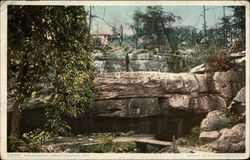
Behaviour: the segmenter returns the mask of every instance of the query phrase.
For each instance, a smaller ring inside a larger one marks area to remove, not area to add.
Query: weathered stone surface
[[[208,113],[205,119],[202,120],[200,128],[205,129],[211,131],[220,129],[224,127],[228,126],[228,125],[230,121],[226,116],[224,112],[218,110],[214,110],[214,111]]]
[[[208,68],[204,65],[206,64],[203,64],[199,65],[195,67],[190,70],[190,73],[198,73],[196,74],[204,73],[208,71]]]
[[[125,117],[129,118],[134,117],[132,118],[140,117],[144,117],[149,116],[158,115],[160,111],[158,100],[158,98],[132,98],[128,99],[112,100],[96,101],[94,107],[91,109],[90,114],[97,116],[117,117]]]
[[[199,93],[218,94],[227,100],[227,102],[234,97],[237,93],[244,85],[244,79],[241,79],[242,75],[238,72],[230,70],[226,72],[220,72],[200,74],[186,73],[170,73],[148,72],[121,72],[113,73],[99,74],[98,78],[100,89],[101,89],[97,98],[98,99],[124,98],[139,97],[168,97],[168,94],[182,94]]]
[[[230,57],[241,58],[241,57],[245,57],[246,55],[246,51],[241,51],[243,52],[232,53],[231,52]]]
[[[100,90],[97,99],[108,99],[121,98],[144,97],[166,97],[170,94],[189,94],[195,92],[204,92],[207,87],[200,87],[197,79],[194,74],[190,73],[170,73],[148,72],[121,72],[117,73],[99,74],[98,79]]]
[[[245,78],[239,73],[235,71],[231,70],[224,72],[215,72],[213,78],[215,90],[217,92],[222,96],[227,99],[233,99],[234,97],[240,89],[244,86],[245,82]]]
[[[144,51],[139,51],[137,50],[128,54],[128,62],[126,59],[126,55],[125,51],[118,51],[114,53],[103,53],[100,51],[94,51],[92,54],[95,60],[95,64],[98,72],[100,73],[113,72],[125,72],[126,70],[126,65],[128,65],[129,71],[151,71],[168,72],[168,66],[164,55],[155,55],[147,53]]]
[[[230,111],[236,113],[239,117],[239,119],[244,120],[246,108],[245,99],[246,95],[245,91],[245,87],[243,87],[237,94],[236,96],[228,108]]]
[[[245,152],[245,124],[241,123],[234,126],[233,128],[229,129],[223,129],[221,132],[222,135],[221,135],[219,139],[214,142],[210,144],[210,147],[220,152],[227,153],[244,152]]]
[[[44,107],[46,103],[50,100],[51,96],[40,96],[42,97],[34,98],[30,98],[26,101],[25,101],[23,106],[22,109],[25,110],[33,109],[38,108]],[[8,112],[12,112],[13,110],[12,106],[15,100],[15,98],[8,98],[8,102],[7,109]]]
[[[245,99],[246,93],[245,89],[247,88],[243,87],[237,94],[235,98],[234,97],[234,101],[241,102],[241,103],[245,103]]]
[[[204,143],[211,142],[219,138],[220,137],[220,133],[217,131],[203,131],[199,136],[199,141],[200,141]]]
[[[130,71],[151,71],[168,72],[168,70],[169,72],[167,63],[165,59],[165,56],[149,54],[150,53],[136,53],[134,52],[129,54],[129,67]]]
[[[230,71],[228,72],[223,72],[215,73],[215,77],[213,74],[173,73],[145,72],[123,72],[99,74],[97,78],[100,89],[96,100],[118,99],[141,98],[159,98],[163,99],[160,108],[167,109],[172,108],[185,110],[199,112],[207,112],[218,109],[225,109],[229,98],[225,98],[225,94],[231,93],[227,97],[234,95],[233,92],[237,91],[239,86],[241,86],[241,82],[237,83],[234,82],[236,74]],[[119,100],[120,107],[115,111],[110,108],[117,108],[115,107],[107,108],[107,106],[113,106],[118,104],[118,100],[114,101],[108,101],[100,112],[109,109],[117,114],[109,114],[109,116],[126,115],[125,117],[129,117],[132,113],[128,113],[122,106],[127,106],[132,103]],[[138,112],[138,114],[133,114],[135,116],[139,116],[153,115],[151,112],[157,111],[159,106],[150,104],[144,99],[143,100],[147,106],[139,109],[132,109],[133,113]],[[31,99],[26,106],[28,106],[27,108],[39,107],[42,105],[44,97],[40,97],[39,99]],[[8,99],[8,106],[11,110],[11,99]],[[222,76],[226,77],[226,81],[222,81],[225,80]],[[231,79],[227,79],[227,77],[231,77]],[[134,100],[132,104],[136,104]],[[141,105],[143,102],[137,103]],[[148,109],[154,107],[154,109]],[[216,82],[213,81],[215,78]]]
[[[111,72],[118,72],[125,71],[126,64],[125,59],[125,53],[120,52],[114,53],[103,53],[99,51],[96,51],[93,53],[92,54],[95,60],[94,63],[96,67],[98,72],[100,73]]]
[[[169,109],[174,108],[179,109],[192,111],[197,112],[208,112],[217,109],[226,109],[226,104],[225,100],[221,97],[217,95],[213,95],[199,94],[201,95],[196,94],[192,95],[192,94],[185,95],[181,94],[172,94],[167,98],[161,99],[160,107],[163,109]]]

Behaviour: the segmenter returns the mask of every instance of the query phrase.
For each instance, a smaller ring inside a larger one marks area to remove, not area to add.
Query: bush
[[[105,153],[109,152],[114,153],[136,153],[138,151],[134,142],[112,142],[108,143],[104,143],[92,145],[84,146],[78,146],[73,149],[72,152],[83,153]]]
[[[136,145],[134,142],[115,142],[111,141],[114,139],[114,134],[110,133],[101,133],[103,134],[99,134],[97,138],[97,141],[99,144],[90,145],[86,146],[78,146],[72,149],[72,152],[85,153],[104,153],[108,152],[117,153],[126,153],[131,152],[129,153],[134,153],[138,152]]]
[[[168,57],[166,58],[168,66],[170,70],[171,71],[175,73],[186,72],[191,71],[189,70],[196,66],[194,64],[193,62],[194,61],[189,58],[175,57]]]
[[[208,57],[207,62],[206,60],[206,65],[208,68],[210,70],[214,72],[217,71],[225,71],[233,67],[233,65],[230,61],[229,55],[224,51],[220,50],[214,50]]]
[[[27,151],[27,144],[21,139],[14,137],[8,137],[8,140],[12,139],[14,143],[11,145],[8,143],[8,152],[23,152]]]
[[[42,131],[41,129],[37,129],[28,133],[25,133],[23,134],[21,139],[17,139],[16,137],[15,144],[16,145],[10,146],[9,147],[9,151],[20,152],[40,152],[41,150],[41,146],[46,142],[52,141],[53,137],[49,132]]]
[[[209,45],[211,46],[207,47],[203,45],[198,45],[194,48],[185,48],[188,49],[192,49],[192,51],[188,53],[182,53],[185,51],[178,51],[178,55],[177,53],[176,56],[167,57],[167,64],[168,64],[171,71],[175,73],[184,72],[188,72],[194,67],[203,64],[205,64],[208,69],[209,70],[214,72],[217,71],[225,71],[233,67],[233,64],[230,62],[229,51],[220,49],[214,45]],[[184,50],[186,49],[181,49]]]
[[[115,137],[114,133],[101,133],[97,135],[97,142],[100,143],[111,143],[112,141]]]

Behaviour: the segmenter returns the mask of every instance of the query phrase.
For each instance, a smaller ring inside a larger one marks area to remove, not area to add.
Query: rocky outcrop
[[[96,51],[92,53],[93,56],[95,61],[94,62],[98,72],[100,73],[111,72],[118,72],[125,71],[126,65],[125,58],[125,54],[123,53],[108,53],[97,51]]]
[[[228,100],[232,100],[236,95],[239,90],[244,86],[245,82],[244,80],[245,80],[244,76],[240,73],[236,71],[230,70],[226,72],[215,72],[213,78],[214,86],[216,91],[223,97]]]
[[[132,72],[141,71],[150,71],[167,72],[169,71],[168,66],[166,60],[166,56],[162,55],[157,55],[151,54],[145,51],[136,50],[132,52],[129,52],[125,53],[125,51],[115,51],[114,53],[104,52],[102,52],[97,50],[92,53],[92,54],[95,60],[94,62],[99,73],[114,72],[126,72],[128,67],[128,71]]]
[[[128,53],[129,59],[129,71],[133,72],[138,71],[152,71],[165,72],[169,72],[168,66],[166,60],[166,56],[162,55],[156,55],[148,53],[141,53],[133,52],[129,54]]]
[[[97,99],[116,99],[123,98],[146,97],[169,97],[173,94],[211,94],[221,96],[227,100],[232,99],[237,93],[241,89],[245,82],[241,79],[239,79],[240,75],[234,71],[230,70],[226,72],[216,72],[213,74],[204,74],[182,73],[170,73],[148,72],[125,72],[109,73],[99,74],[97,79],[99,83],[100,89]]]
[[[244,152],[245,152],[245,124],[241,123],[236,125],[230,129],[223,129],[220,131],[221,135],[219,139],[212,143],[210,145],[211,148],[219,152],[226,153]]]
[[[225,60],[227,61],[228,65],[230,65],[234,70],[243,71],[243,73],[245,69],[246,57],[246,51],[240,51],[242,52],[232,53],[228,55],[227,56]],[[206,64],[202,64],[195,67],[190,70],[190,73],[202,74],[210,72],[215,72],[214,70],[210,68],[208,64],[204,63]]]
[[[203,85],[206,85],[204,81],[204,77],[197,77],[193,74],[189,73],[179,73],[181,74],[173,73],[146,72],[121,72],[117,73],[113,73],[99,74],[98,79],[100,90],[97,99],[112,99],[121,98],[144,97],[167,97],[171,94],[187,94],[203,92],[209,92],[208,87]]]
[[[228,109],[232,112],[240,116],[244,116],[245,114],[246,107],[245,103],[246,103],[245,99],[246,95],[245,87],[243,87],[237,94],[235,98],[233,100],[231,104]]]
[[[198,112],[207,112],[215,110],[226,110],[228,102],[234,94],[235,95],[242,85],[242,80],[238,80],[238,73],[230,70],[226,72],[217,72],[213,74],[174,73],[144,72],[120,72],[99,74],[97,78],[99,85],[99,90],[93,110],[93,114],[98,115],[128,117],[140,117],[156,115],[161,113],[165,110],[172,109],[177,109]],[[26,104],[27,108],[41,107],[43,103],[49,100],[49,96],[45,97],[40,97],[37,99],[32,99]],[[9,111],[11,111],[11,99],[9,99],[8,106]]]
[[[98,79],[100,90],[97,98],[98,100],[117,99],[142,98],[159,98],[160,108],[163,109],[172,109],[170,108],[201,112],[207,112],[215,110],[225,110],[229,103],[244,84],[245,81],[239,80],[240,74],[232,70],[225,72],[221,72],[200,74],[186,73],[170,73],[148,72],[123,72],[99,74]]]
[[[217,109],[222,109],[222,110],[226,108],[226,104],[225,100],[221,97],[217,95],[205,94],[197,94],[191,95],[193,94],[187,95],[178,94],[175,94],[171,95],[167,98],[161,98],[160,103],[160,107],[163,109],[178,109],[196,112],[208,112]]]
[[[209,112],[206,117],[206,118],[202,120],[200,128],[201,127],[203,129],[207,130],[212,131],[223,128],[223,127],[227,127],[230,121],[226,116],[224,112],[218,110],[214,110],[216,111]]]

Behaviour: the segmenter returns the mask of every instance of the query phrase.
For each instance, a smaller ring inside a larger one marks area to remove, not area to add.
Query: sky
[[[146,7],[147,6],[94,6],[92,9],[92,14],[100,17],[113,26],[118,26],[123,25],[124,31],[125,34],[130,35],[133,33],[129,26],[133,21],[132,19],[135,9],[138,8],[142,11],[145,11]],[[182,20],[175,23],[174,25],[180,26],[191,26],[195,27],[199,29],[202,29],[203,23],[203,17],[201,16],[203,13],[203,6],[163,6],[164,11],[174,13],[174,15],[182,17]],[[213,27],[219,19],[223,17],[223,7],[221,6],[206,6],[207,11],[206,12],[206,16],[207,26],[209,27]],[[111,33],[111,27],[110,27],[103,22],[103,20],[97,18],[93,18],[92,23],[92,30],[103,29]],[[232,10],[226,7],[225,9],[226,15],[227,16],[232,14]],[[86,7],[87,11],[90,7]]]

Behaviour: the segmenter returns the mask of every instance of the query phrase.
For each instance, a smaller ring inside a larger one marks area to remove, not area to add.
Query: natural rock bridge
[[[100,90],[93,111],[102,116],[136,117],[140,117],[156,115],[164,113],[164,111],[171,109],[177,109],[195,112],[206,112],[217,109],[226,109],[228,101],[233,97],[242,86],[240,82],[238,73],[233,71],[228,71],[226,72],[219,72],[202,74],[186,73],[171,73],[149,72],[120,72],[99,74],[98,79]]]
[[[199,124],[208,111],[219,109],[226,109],[228,105],[237,92],[243,85],[244,79],[239,72],[231,71],[226,72],[220,72],[200,74],[188,73],[171,73],[149,72],[125,72],[107,73],[99,74],[97,78],[99,85],[99,93],[93,107],[90,110],[87,115],[77,118],[65,117],[68,123],[71,127],[73,133],[87,133],[131,131],[132,129],[136,133],[147,133],[156,135],[157,139],[171,140],[174,134],[178,137],[189,133],[190,129]],[[32,99],[27,105],[32,107],[23,111],[22,127],[26,129],[26,132],[36,128],[42,127],[46,121],[44,114],[44,109],[42,106],[42,99],[36,100]],[[9,111],[8,120],[8,126],[10,126],[10,121],[11,116]]]

